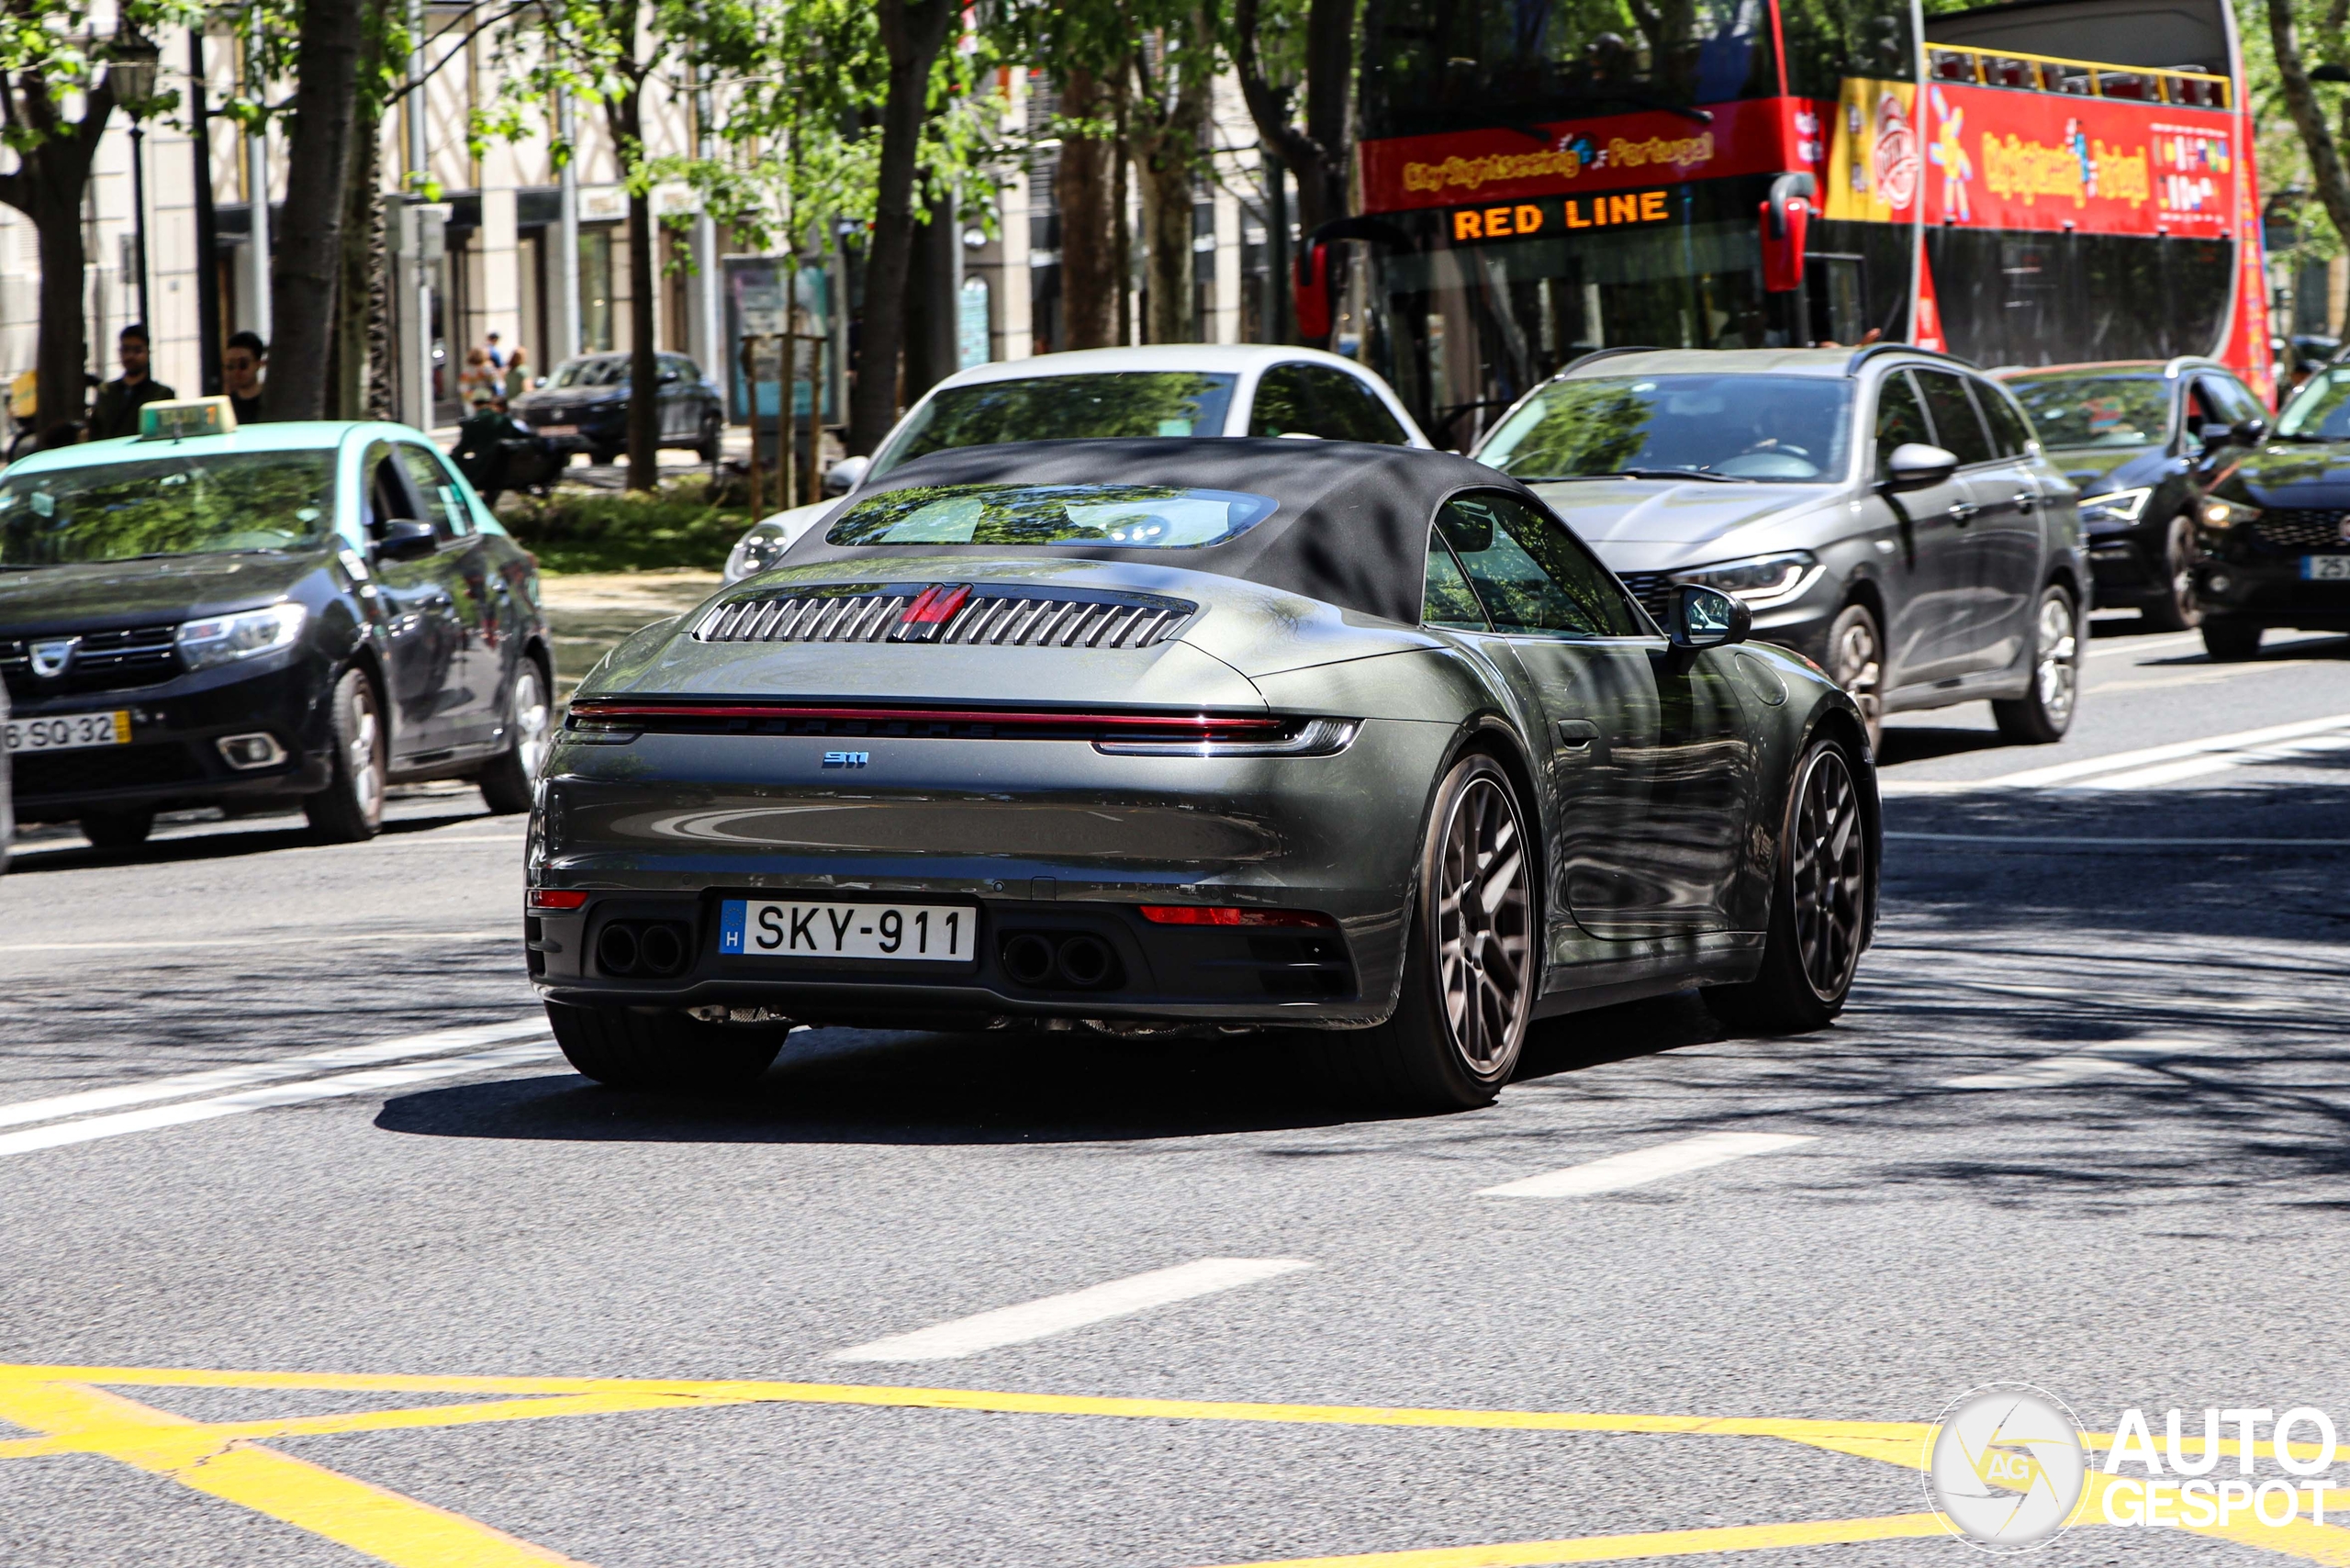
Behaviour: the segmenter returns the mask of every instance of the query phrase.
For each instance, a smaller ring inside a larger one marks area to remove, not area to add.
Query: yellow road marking
[[[0,1380],[0,1418],[74,1439],[72,1445],[295,1526],[401,1568],[583,1568],[577,1562],[473,1520],[238,1439],[225,1439],[206,1423],[189,1421],[107,1392],[70,1383]]]
[[[707,1409],[764,1403],[1141,1419],[1777,1439],[1914,1471],[1925,1466],[1935,1428],[1924,1423],[1181,1400],[751,1380],[683,1380],[295,1372],[50,1365],[0,1365],[0,1417],[36,1435],[0,1441],[0,1459],[70,1453],[98,1454],[282,1520],[401,1568],[541,1568],[574,1561],[475,1521],[262,1447],[270,1439],[659,1410]],[[1946,1529],[1936,1514],[1925,1513],[1293,1559],[1237,1568],[1529,1568],[1538,1564],[1628,1561],[1939,1535]],[[196,1422],[107,1392],[100,1385],[486,1395],[464,1402],[231,1422]],[[2303,1524],[2278,1528],[2242,1525],[2192,1530],[2302,1560],[2350,1568],[2350,1531]],[[2101,1526],[2096,1501],[2109,1479],[2093,1470],[2076,1521]],[[2090,1437],[2092,1450],[2109,1448],[2110,1437]]]

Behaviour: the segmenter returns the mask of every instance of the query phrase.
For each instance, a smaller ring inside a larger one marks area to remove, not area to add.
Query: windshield
[[[1809,482],[1840,479],[1845,467],[1852,383],[1841,378],[1771,375],[1670,375],[1654,376],[1576,378],[1545,386],[1500,424],[1474,455],[1478,460],[1528,482],[1630,473],[1641,476],[1695,476],[1735,479]]]
[[[2280,438],[2305,441],[2350,441],[2350,370],[2334,369],[2311,379],[2288,401],[2277,420],[2277,433]]]
[[[173,456],[7,476],[0,485],[0,566],[39,566],[127,559],[149,555],[289,550],[317,545],[333,526],[333,453],[327,450]]]
[[[622,385],[629,379],[629,360],[621,355],[572,360],[561,365],[548,384],[551,387],[598,387]]]
[[[912,412],[905,427],[873,465],[875,478],[927,453],[951,448],[1049,439],[1221,436],[1237,376],[1192,372],[1121,372],[1105,374],[1044,375],[951,388],[936,393]]]
[[[2170,384],[2159,375],[2016,376],[2004,383],[2024,407],[2044,448],[2153,445],[2166,440],[2170,416]]]
[[[1246,493],[1169,487],[1125,485],[1035,487],[970,485],[915,487],[873,496],[852,506],[828,532],[827,542],[838,545],[1088,545],[1118,548],[1184,548],[1220,543],[1271,514],[1278,504],[1270,498]]]

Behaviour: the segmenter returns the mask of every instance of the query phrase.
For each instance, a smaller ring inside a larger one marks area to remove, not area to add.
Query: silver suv
[[[1874,735],[1883,713],[1990,699],[2000,731],[2017,742],[2057,741],[2074,719],[2090,588],[2073,487],[2042,454],[2025,414],[2004,388],[1958,360],[1899,344],[1857,350],[1719,351],[1606,350],[1583,356],[1512,406],[1472,454],[1533,487],[1662,622],[1676,583],[1703,583],[1741,599],[1753,612],[1753,634],[1809,656],[1856,698]]]

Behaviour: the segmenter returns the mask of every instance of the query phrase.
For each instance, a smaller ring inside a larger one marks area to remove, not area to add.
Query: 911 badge
[[[869,761],[869,752],[834,750],[824,753],[822,764],[823,767],[864,767]]]

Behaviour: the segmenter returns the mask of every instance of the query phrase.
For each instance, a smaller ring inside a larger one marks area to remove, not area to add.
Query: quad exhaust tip
[[[598,967],[607,975],[615,977],[669,978],[683,972],[690,958],[691,944],[688,929],[679,923],[658,921],[616,921],[606,924],[598,937],[595,949]]]
[[[1000,952],[1005,976],[1024,989],[1095,990],[1116,984],[1120,969],[1114,952],[1102,937],[1083,933],[1062,935],[1023,931],[1006,937]]]

